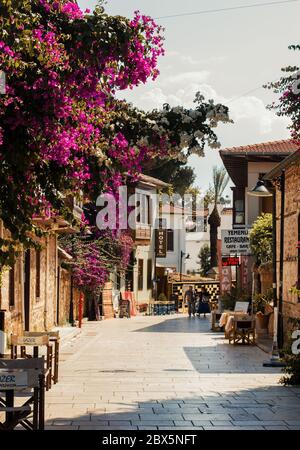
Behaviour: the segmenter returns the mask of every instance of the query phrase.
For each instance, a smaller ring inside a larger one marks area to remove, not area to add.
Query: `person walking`
[[[188,314],[190,318],[192,314],[195,318],[195,294],[193,288],[193,286],[189,286],[189,288],[185,293],[184,298],[184,302],[187,303],[188,307]]]
[[[210,309],[209,300],[207,293],[204,287],[203,287],[199,295],[198,304],[198,316],[199,318],[201,314],[204,314],[204,318],[206,318],[206,314],[210,313]]]

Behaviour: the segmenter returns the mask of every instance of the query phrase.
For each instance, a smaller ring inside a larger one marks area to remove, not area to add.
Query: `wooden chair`
[[[234,318],[233,324],[233,328],[228,336],[230,345],[232,343],[235,345],[239,343],[251,345],[255,345],[255,318],[250,317],[244,319],[238,318]]]
[[[38,334],[37,336],[23,335],[19,336],[15,335],[11,335],[11,359],[17,359],[18,357],[26,359],[37,358],[39,357],[40,350],[43,346],[46,350],[45,368],[46,382],[46,388],[47,392],[51,387],[52,383],[53,364],[53,350],[51,342],[50,344],[49,336],[45,334]],[[31,354],[26,350],[30,347],[33,348],[33,352]]]
[[[53,344],[54,348],[54,351],[52,351],[53,359],[52,366],[53,370],[53,374],[52,379],[54,384],[58,383],[58,379],[59,357],[59,350],[60,340],[59,331],[43,332],[32,332],[24,331],[23,335],[27,337],[31,337],[48,336],[49,338],[49,342]]]
[[[221,317],[222,313],[215,310],[214,309],[211,313],[211,330],[214,331],[222,331],[222,327],[219,326],[219,321]]]
[[[44,357],[40,358],[24,359],[0,359],[0,412],[5,413],[4,421],[0,422],[0,430],[13,430],[19,425],[28,430],[44,430],[45,396],[45,381],[44,366],[45,364]],[[20,406],[15,406],[15,398],[20,396],[28,399]]]

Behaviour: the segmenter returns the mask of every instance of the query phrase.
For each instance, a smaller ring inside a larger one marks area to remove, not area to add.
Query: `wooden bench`
[[[45,347],[46,349],[45,369],[46,381],[46,390],[48,391],[51,387],[52,382],[53,364],[53,349],[48,334],[38,334],[37,336],[25,335],[11,335],[11,359],[17,359],[18,357],[26,359],[37,358],[39,357],[41,347]],[[33,351],[30,355],[27,350],[28,346],[33,348]]]
[[[44,430],[45,398],[45,379],[44,366],[45,364],[44,357],[40,358],[24,359],[0,359],[0,414],[5,413],[4,421],[0,422],[0,430],[13,430],[19,425],[28,430]],[[25,402],[19,406],[15,406],[15,399],[20,396],[28,398]]]
[[[229,339],[229,343],[233,343],[234,345],[239,343],[251,345],[255,345],[255,318],[251,317],[244,319],[238,318],[234,318],[233,323],[233,327],[228,337]]]

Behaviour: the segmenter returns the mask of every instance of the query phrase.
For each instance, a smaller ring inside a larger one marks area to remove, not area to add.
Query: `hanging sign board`
[[[240,262],[239,257],[233,257],[227,256],[229,257],[222,257],[222,267],[235,266],[239,266],[240,264]]]
[[[155,243],[156,257],[159,258],[166,258],[167,254],[167,230],[165,229],[158,229],[156,230],[155,231]]]
[[[249,255],[250,253],[249,229],[243,229],[221,230],[222,244],[222,255],[231,255],[235,254],[240,255]]]

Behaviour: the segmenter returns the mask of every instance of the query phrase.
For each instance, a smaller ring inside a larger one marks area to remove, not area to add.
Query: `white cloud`
[[[161,79],[132,91],[128,94],[127,98],[142,109],[148,110],[156,108],[161,108],[165,102],[173,106],[181,105],[188,108],[192,107],[196,92],[200,91],[204,95],[206,99],[213,99],[218,102],[229,106],[231,118],[235,121],[234,132],[242,135],[245,128],[249,128],[256,130],[257,138],[253,137],[253,141],[257,141],[267,135],[272,138],[272,133],[277,135],[287,127],[288,119],[276,116],[275,112],[267,110],[265,105],[262,99],[254,95],[242,96],[234,99],[225,97],[221,95],[208,83],[210,75],[209,71],[188,71],[173,75],[169,75]]]
[[[226,56],[211,56],[207,58],[195,58],[194,56],[185,54],[185,55],[178,53],[180,52],[174,51],[167,51],[166,53],[166,57],[173,58],[175,63],[179,61],[189,65],[194,66],[198,65],[207,66],[219,64],[223,63],[227,58]]]
[[[206,71],[196,71],[186,72],[180,73],[176,75],[172,75],[165,78],[161,83],[161,84],[165,85],[174,84],[178,84],[178,83],[183,86],[184,86],[185,83],[201,83],[205,81],[209,78],[210,72],[205,70]]]
[[[252,121],[257,124],[259,131],[262,135],[271,133],[275,126],[279,124],[284,125],[288,125],[288,119],[284,118],[280,118],[276,116],[274,112],[267,110],[265,105],[263,101],[259,98],[255,96],[246,96],[238,99],[234,101],[229,104],[232,119],[236,122],[240,122],[244,120]]]

